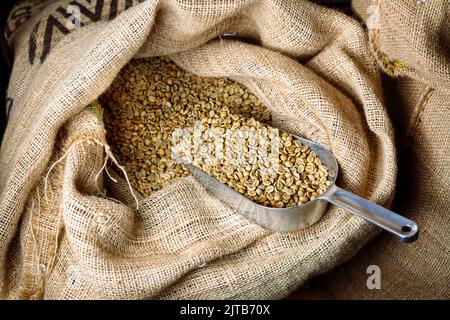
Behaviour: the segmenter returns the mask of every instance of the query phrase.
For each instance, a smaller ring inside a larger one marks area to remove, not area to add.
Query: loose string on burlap
[[[48,199],[47,195],[48,183],[49,175],[58,164],[65,159],[71,150],[81,144],[83,146],[84,142],[88,144],[94,143],[101,146],[104,150],[106,155],[104,162],[98,173],[97,173],[95,177],[95,181],[98,181],[98,178],[103,171],[105,171],[111,180],[116,183],[118,182],[110,173],[107,168],[107,163],[110,159],[114,165],[123,173],[126,182],[136,204],[136,210],[140,209],[139,208],[139,201],[132,187],[127,173],[124,167],[120,165],[116,158],[112,152],[110,146],[96,138],[90,137],[83,137],[72,143],[72,144],[61,157],[57,160],[50,166],[48,171],[44,179],[44,196],[47,201]]]

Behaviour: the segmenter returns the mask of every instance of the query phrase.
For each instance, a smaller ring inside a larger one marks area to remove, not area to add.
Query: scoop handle
[[[352,193],[333,185],[329,193],[328,191],[323,198],[329,202],[340,207],[361,218],[380,227],[385,230],[398,237],[403,242],[414,242],[418,237],[419,226],[415,222],[367,200]]]

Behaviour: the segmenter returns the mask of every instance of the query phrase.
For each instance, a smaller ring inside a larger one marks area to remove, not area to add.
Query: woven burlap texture
[[[395,125],[399,155],[399,185],[393,208],[412,218],[419,224],[421,229],[418,241],[406,246],[401,244],[384,234],[371,243],[353,259],[322,278],[317,284],[328,297],[342,299],[450,299],[450,257],[449,253],[450,233],[450,159],[448,150],[450,149],[450,56],[448,43],[450,43],[450,2],[446,0],[427,1],[421,4],[410,1],[396,1],[384,0],[375,2],[355,0],[353,6],[366,22],[366,12],[375,12],[370,6],[378,4],[382,10],[379,23],[381,36],[377,39],[380,52],[405,62],[406,68],[400,70],[400,77],[383,81],[386,105]],[[381,271],[381,290],[368,290],[366,283],[367,275],[366,270],[369,265],[378,265]],[[369,30],[369,37],[377,36],[373,31]]]
[[[371,47],[376,58],[384,69],[395,75],[406,75],[440,91],[450,92],[450,33],[450,1],[444,0],[422,1],[424,2],[405,0],[353,0],[352,5],[355,12],[367,24]]]
[[[448,213],[450,209],[450,196],[449,192],[450,178],[450,163],[448,153],[450,146],[450,108],[448,104],[450,96],[424,86],[416,80],[404,77],[386,82],[390,97],[388,105],[397,111],[393,116],[397,128],[403,128],[399,133],[400,154],[398,191],[394,204],[394,209],[402,212],[415,220],[421,227],[419,239],[415,243],[406,245],[397,242],[389,236],[382,234],[364,248],[355,258],[334,270],[321,279],[317,284],[328,298],[343,299],[450,299],[450,258],[448,245],[450,241],[450,219]],[[371,265],[378,265],[381,271],[381,290],[369,290],[366,286],[366,268]]]
[[[395,186],[396,164],[392,128],[384,107],[378,70],[370,54],[366,37],[359,23],[340,13],[305,1],[271,1],[145,1],[122,12],[115,19],[107,20],[107,10],[103,11],[102,21],[85,25],[65,35],[55,32],[50,53],[43,62],[29,63],[29,40],[37,21],[44,25],[47,17],[70,1],[53,1],[17,30],[11,42],[15,52],[15,61],[8,94],[14,101],[1,149],[0,204],[0,232],[1,296],[8,298],[84,299],[181,298],[281,298],[315,275],[330,269],[352,256],[377,233],[377,229],[340,209],[330,206],[325,216],[312,227],[293,233],[274,233],[255,224],[211,196],[190,176],[145,198],[139,198],[138,209],[122,173],[117,167],[105,141],[105,134],[97,106],[86,107],[106,89],[123,66],[132,58],[168,55],[178,64],[189,71],[202,76],[229,77],[245,85],[273,110],[275,127],[318,141],[331,149],[339,161],[340,169],[339,185],[384,206],[389,206]],[[38,27],[35,37],[38,55],[43,41],[43,30]],[[226,39],[222,34],[232,32],[237,39]]]

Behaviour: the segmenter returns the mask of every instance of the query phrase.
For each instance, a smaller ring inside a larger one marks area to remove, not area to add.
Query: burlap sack
[[[392,99],[392,101],[403,100],[404,104],[397,104],[390,107],[410,111],[397,121],[404,120],[409,115],[410,130],[402,132],[398,140],[404,142],[400,152],[398,191],[393,205],[395,210],[404,212],[415,219],[421,228],[421,233],[418,241],[407,246],[400,244],[385,234],[381,235],[365,247],[357,256],[347,263],[339,267],[316,282],[315,286],[321,290],[321,296],[329,298],[348,299],[450,299],[450,253],[449,249],[450,237],[450,219],[448,214],[450,210],[450,197],[449,193],[450,177],[450,162],[448,152],[450,148],[450,109],[448,103],[450,96],[425,87],[421,90],[416,91],[421,85],[414,80],[403,78],[389,82],[389,88],[400,95],[401,99]],[[365,270],[371,265],[378,265],[381,271],[381,290],[369,290],[366,285],[368,275]],[[419,98],[414,104],[410,96]],[[421,98],[418,92],[425,93]],[[405,101],[412,102],[405,105]]]
[[[365,23],[368,29],[370,44],[375,56],[384,70],[390,75],[407,75],[431,87],[441,90],[450,91],[450,22],[450,0],[353,0],[352,5],[355,12]]]
[[[349,299],[450,299],[450,215],[450,154],[450,95],[449,91],[450,71],[449,36],[450,24],[448,17],[450,10],[450,1],[427,1],[421,5],[414,4],[414,1],[380,1],[382,12],[380,24],[380,34],[389,33],[386,28],[396,29],[396,39],[390,39],[387,34],[380,37],[380,46],[388,54],[407,62],[412,51],[418,53],[417,60],[411,60],[411,67],[405,70],[406,75],[384,81],[383,85],[386,96],[386,104],[391,115],[396,129],[399,152],[399,186],[393,205],[395,210],[404,212],[417,221],[421,228],[419,240],[407,246],[398,243],[384,234],[371,243],[353,259],[322,278],[315,284],[328,298]],[[366,270],[369,265],[379,265],[381,272],[381,290],[369,290],[366,285],[367,275]],[[359,8],[359,12],[367,12],[364,8],[365,1],[354,1],[354,7]],[[402,25],[405,20],[400,17],[410,17],[408,26]],[[435,61],[424,66],[423,61]],[[439,55],[447,51],[447,55]],[[374,37],[370,31],[369,36]],[[436,83],[435,88],[431,84]]]
[[[395,186],[396,162],[392,128],[383,105],[379,74],[370,54],[365,35],[359,23],[340,13],[306,1],[147,1],[140,3],[129,1],[77,1],[81,11],[81,28],[65,29],[67,0],[60,0],[26,10],[28,17],[9,20],[9,41],[16,57],[8,94],[11,110],[1,150],[0,229],[1,296],[5,298],[105,298],[281,298],[315,275],[330,269],[356,253],[379,230],[333,205],[319,222],[306,230],[289,233],[274,233],[255,224],[211,196],[191,176],[145,198],[138,198],[138,208],[121,171],[107,145],[101,115],[96,105],[90,105],[109,85],[122,67],[132,58],[167,55],[184,68],[201,76],[229,77],[247,86],[273,111],[275,126],[320,142],[332,150],[340,163],[339,185],[382,205],[389,206]],[[237,39],[227,41],[221,34],[234,32]],[[113,182],[105,171],[105,162],[109,171],[119,182]],[[238,40],[250,39],[255,45]]]

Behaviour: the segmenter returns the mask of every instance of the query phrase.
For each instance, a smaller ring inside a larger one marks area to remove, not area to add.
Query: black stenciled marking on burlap
[[[30,6],[25,6],[27,7],[22,7],[15,9],[12,11],[6,24],[5,31],[5,36],[7,40],[9,40],[13,32],[16,30],[30,19],[32,15],[32,7]]]
[[[118,12],[118,0],[111,0],[110,4],[110,8],[108,20],[112,20],[113,19],[117,16]]]
[[[95,7],[94,11],[92,11],[78,1],[72,1],[68,4],[78,7],[80,9],[80,13],[82,14],[89,19],[89,22],[95,22],[101,20],[102,16],[103,8],[104,4],[104,0],[98,0],[95,5]],[[56,10],[60,15],[67,19],[71,18],[72,14],[73,13],[67,12],[67,9],[62,7],[58,7]],[[87,23],[80,21],[80,26],[82,27],[86,25],[87,25]],[[84,0],[86,1],[90,4],[93,4],[88,0]]]
[[[5,31],[5,37],[9,42],[14,32],[27,22],[37,13],[42,10],[43,6],[47,3],[48,0],[29,0],[21,2],[14,7],[11,11],[7,20]]]
[[[56,28],[64,35],[70,34],[70,30],[67,28],[59,21],[52,15],[50,15],[47,20],[46,28],[44,34],[43,49],[42,54],[40,58],[41,63],[43,63],[50,52],[53,32],[53,29]]]
[[[125,10],[129,9],[132,5],[133,7],[133,3],[134,1],[132,0],[126,0],[125,6]]]
[[[94,11],[90,11],[88,8],[83,5],[78,1],[72,1],[71,0],[70,5],[78,6],[80,10],[81,13],[85,16],[92,22],[96,22],[100,20],[101,20],[103,8],[104,6],[104,0],[97,0],[95,3],[95,7]],[[92,1],[89,1],[90,5]],[[84,0],[87,1],[89,0]]]
[[[37,31],[39,27],[40,23],[40,21],[38,21],[32,30],[29,40],[29,49],[28,53],[29,59],[30,64],[33,64],[35,59],[37,46],[36,45],[36,37]]]
[[[56,13],[57,12],[65,18],[68,19],[72,16],[72,13],[69,12],[68,13],[66,8],[59,7],[56,9]],[[82,24],[81,21],[80,23]]]
[[[80,21],[80,26],[83,27],[91,23],[97,22],[106,19],[114,19],[117,15],[133,6],[137,3],[141,3],[146,0],[125,0],[125,5],[124,9],[119,9],[118,0],[112,0],[108,1],[100,0],[74,0],[66,4],[76,6],[80,9],[80,13],[88,20],[83,22]],[[64,26],[66,21],[59,21],[62,19],[69,19],[72,15],[68,12],[66,7],[62,6],[55,8],[54,12],[49,14],[45,23],[42,23],[45,27],[42,44],[42,53],[40,58],[40,62],[43,63],[50,52],[54,42],[60,39],[53,31],[53,29],[58,29],[63,36],[69,34],[73,29],[70,30]],[[41,21],[45,21],[45,19],[41,19],[34,27],[29,40],[29,60],[30,64],[34,64],[37,50],[37,41],[36,41],[39,29],[39,25]],[[104,10],[105,5],[109,6],[108,10]],[[107,16],[103,17],[103,13],[107,13]],[[81,2],[89,4],[84,6]]]
[[[75,6],[79,8],[81,14],[82,14],[89,19],[89,22],[95,22],[101,20],[104,2],[104,0],[98,0],[96,3],[94,11],[92,11],[88,8],[83,5],[78,1],[73,1],[68,4],[71,5]],[[70,19],[72,17],[72,13],[68,12],[67,13],[67,9],[62,7],[58,7],[56,10],[60,15],[66,19]],[[80,27],[82,27],[88,24],[86,21],[80,21]],[[89,3],[91,3],[90,0]]]

